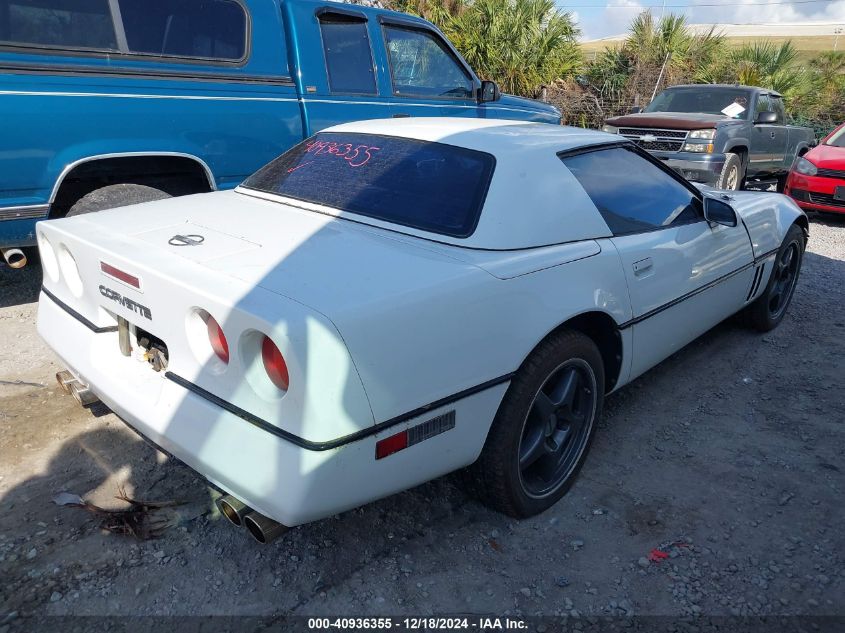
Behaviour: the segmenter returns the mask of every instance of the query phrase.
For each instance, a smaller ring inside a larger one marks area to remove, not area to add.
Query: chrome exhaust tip
[[[7,249],[0,249],[6,262],[11,268],[16,269],[23,268],[27,263],[27,258],[25,254],[21,249],[15,248],[9,248]]]
[[[82,406],[87,407],[99,402],[99,399],[89,388],[78,381],[70,383],[70,392],[74,399]]]
[[[243,523],[252,536],[260,543],[267,544],[274,540],[286,532],[289,528],[257,512],[253,512],[243,517]]]
[[[71,393],[71,385],[74,383],[78,383],[78,379],[68,370],[56,372],[56,380],[61,389],[65,394],[70,395]]]
[[[225,495],[217,499],[217,506],[220,511],[230,522],[236,526],[242,526],[244,517],[254,511],[249,507],[238,499],[230,495]]]

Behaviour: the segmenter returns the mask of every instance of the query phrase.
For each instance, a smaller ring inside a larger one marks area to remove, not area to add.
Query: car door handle
[[[397,113],[392,115],[394,119],[395,118],[406,118],[410,117],[410,114],[404,113]]]
[[[653,268],[653,263],[652,258],[648,257],[641,260],[634,262],[632,266],[634,271],[635,275],[640,275]]]

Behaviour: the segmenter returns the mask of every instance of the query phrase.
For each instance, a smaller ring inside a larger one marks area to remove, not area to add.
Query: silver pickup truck
[[[724,189],[741,189],[746,183],[776,181],[780,192],[795,157],[805,153],[816,143],[812,129],[789,124],[781,95],[774,91],[760,88],[732,85],[699,84],[675,86],[661,92],[643,111],[608,119],[603,129],[632,139],[641,147],[665,162],[688,179]]]

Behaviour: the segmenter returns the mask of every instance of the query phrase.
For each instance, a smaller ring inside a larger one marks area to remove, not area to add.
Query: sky
[[[845,27],[845,0],[665,0],[667,13],[672,12],[686,14],[689,23],[752,23],[841,22]],[[558,0],[558,6],[574,15],[582,32],[581,39],[593,39],[625,33],[630,22],[638,12],[650,7],[657,17],[661,12],[662,0]]]

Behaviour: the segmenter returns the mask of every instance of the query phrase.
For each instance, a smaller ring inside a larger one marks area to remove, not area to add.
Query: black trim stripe
[[[779,247],[757,257],[751,262],[704,285],[652,310],[619,325],[620,330],[627,328],[642,322],[684,301],[710,289],[723,282],[757,265],[778,252]]]
[[[96,334],[119,331],[117,325],[113,326],[102,327],[98,326],[76,311],[74,310],[59,299],[42,285],[41,291],[62,309]]]
[[[233,72],[199,72],[188,70],[179,70],[124,67],[120,68],[61,64],[30,64],[6,62],[0,65],[0,73],[21,74],[42,74],[72,77],[102,77],[132,79],[170,80],[271,85],[286,86],[291,87],[295,86],[293,79],[285,75],[273,76],[240,74]]]
[[[422,415],[429,411],[443,407],[511,380],[514,374],[510,373],[469,388],[357,432],[324,442],[313,442],[286,431],[244,410],[185,379],[171,372],[166,372],[166,378],[251,424],[271,434],[286,440],[302,448],[313,451],[322,451],[334,449],[379,433],[387,429]]]

